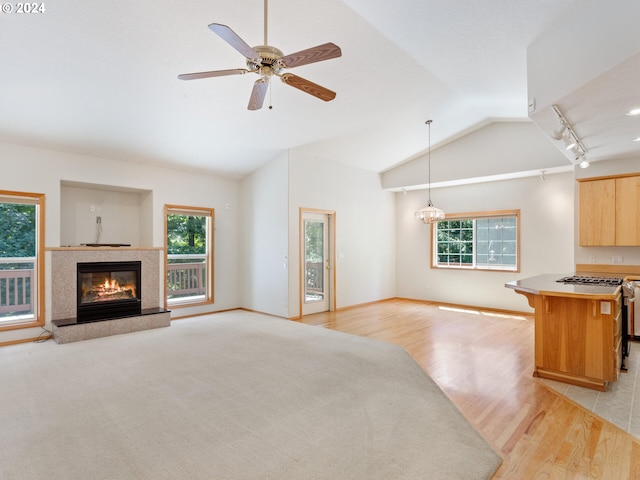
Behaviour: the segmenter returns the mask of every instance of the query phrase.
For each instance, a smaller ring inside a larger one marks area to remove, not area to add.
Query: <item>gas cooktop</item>
[[[582,285],[605,286],[617,286],[623,284],[623,278],[607,277],[579,276],[566,276],[556,281],[560,283]]]

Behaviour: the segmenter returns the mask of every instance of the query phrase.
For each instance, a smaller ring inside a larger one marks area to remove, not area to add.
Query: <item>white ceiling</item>
[[[56,0],[44,3],[45,13],[0,13],[0,140],[75,152],[107,158],[180,165],[188,169],[205,170],[240,178],[289,148],[298,147],[321,159],[331,159],[380,173],[422,152],[426,146],[425,119],[434,119],[431,144],[437,144],[494,119],[527,120],[527,46],[556,22],[565,22],[572,13],[596,0],[403,0],[394,2],[387,0],[271,0],[269,4],[269,43],[287,54],[330,41],[342,47],[343,57],[295,69],[291,72],[338,92],[336,100],[326,103],[275,80],[262,110],[249,112],[246,108],[255,74],[186,81],[176,79],[180,73],[245,67],[244,58],[206,27],[214,22],[228,25],[251,46],[263,44],[263,0],[192,0],[153,0],[94,2]]]

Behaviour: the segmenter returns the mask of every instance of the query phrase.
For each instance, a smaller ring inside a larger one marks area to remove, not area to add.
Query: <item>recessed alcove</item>
[[[62,180],[60,184],[60,246],[78,246],[90,244],[125,244],[134,247],[149,247],[153,245],[153,192],[149,190]]]

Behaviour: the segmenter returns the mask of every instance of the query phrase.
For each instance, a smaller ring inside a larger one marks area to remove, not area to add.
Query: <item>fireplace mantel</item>
[[[45,251],[49,251],[53,252],[58,251],[66,251],[64,252],[73,251],[125,251],[129,250],[136,251],[164,251],[163,247],[138,247],[122,246],[118,247],[110,246],[96,246],[80,245],[78,246],[45,247]]]

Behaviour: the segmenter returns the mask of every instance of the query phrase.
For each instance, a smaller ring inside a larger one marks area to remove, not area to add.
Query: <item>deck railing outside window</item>
[[[167,298],[170,303],[176,303],[187,300],[191,301],[200,297],[204,300],[206,297],[207,281],[207,272],[206,255],[193,254],[187,255],[172,255],[168,255],[167,280]]]
[[[17,258],[0,258],[0,322],[21,317],[27,318],[32,317],[34,312],[33,295],[33,291],[35,275],[34,265],[35,257],[21,257]]]

